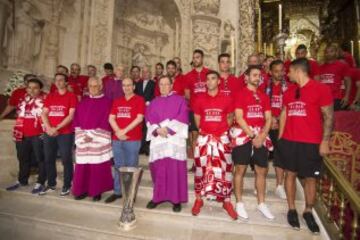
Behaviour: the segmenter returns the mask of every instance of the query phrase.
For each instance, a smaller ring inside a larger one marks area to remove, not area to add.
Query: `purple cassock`
[[[103,95],[85,98],[80,102],[76,108],[73,124],[75,131],[75,142],[76,146],[75,157],[76,160],[72,191],[75,197],[86,193],[93,197],[102,193],[113,189],[113,182],[111,168],[112,149],[111,146],[111,129],[108,121],[108,117],[110,113],[112,101]],[[93,139],[88,142],[84,142],[86,137]]]
[[[122,87],[122,80],[116,79],[114,78],[110,78],[110,79],[106,81],[104,88],[104,90],[103,90],[106,97],[112,100],[124,96],[124,93]]]
[[[188,201],[187,161],[186,142],[188,135],[188,109],[187,104],[184,98],[175,94],[157,97],[151,102],[146,111],[145,117],[148,128],[147,135],[147,140],[150,141],[150,151],[149,160],[151,175],[153,183],[153,196],[152,201],[158,203],[168,201],[174,204],[183,203]],[[168,137],[157,136],[156,129],[160,127],[166,127],[168,130]]]

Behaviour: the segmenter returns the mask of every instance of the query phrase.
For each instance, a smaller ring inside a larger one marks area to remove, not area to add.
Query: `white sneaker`
[[[242,219],[247,219],[249,218],[247,213],[244,207],[244,203],[242,202],[237,202],[236,205],[236,211],[239,217],[244,218]]]
[[[275,193],[278,197],[282,199],[286,199],[287,197],[286,198],[286,193],[283,185],[278,185],[276,188]]]
[[[262,203],[258,205],[257,208],[265,217],[271,220],[272,220],[276,217],[274,217],[265,203]]]

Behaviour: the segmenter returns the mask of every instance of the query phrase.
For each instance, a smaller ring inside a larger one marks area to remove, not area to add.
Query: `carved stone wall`
[[[238,58],[238,64],[237,69],[241,72],[246,70],[247,64],[247,57],[251,54],[255,52],[255,0],[239,0],[239,11],[240,15],[238,28],[239,30]]]
[[[221,20],[217,16],[219,12],[220,0],[194,0],[194,5],[195,13],[192,18],[193,24],[192,30],[193,36],[193,49],[200,49],[204,51],[205,59],[205,65],[213,69],[217,69],[217,57],[220,51],[219,47],[220,45],[220,32]]]
[[[117,2],[114,29],[113,45],[114,49],[112,57],[112,61],[129,67],[132,65],[137,65],[141,67],[146,66],[152,67],[158,62],[163,62],[174,57],[177,49],[177,45],[180,41],[181,32],[179,34],[180,14],[175,3],[164,5],[157,1],[138,1],[140,0],[129,1],[121,0]]]
[[[112,51],[113,43],[112,39],[113,29],[114,16],[115,4],[115,0],[97,0],[92,2],[92,11],[91,20],[92,24],[90,30],[90,36],[89,49],[91,54],[89,57],[89,62],[97,67],[101,73],[102,69],[102,65],[106,62],[111,62]]]
[[[247,42],[253,44],[253,40],[247,32],[245,17],[250,8],[246,9],[239,23],[238,0],[161,0],[60,0],[15,0],[15,13],[26,21],[13,23],[8,19],[13,14],[11,1],[0,0],[0,67],[9,70],[22,70],[51,77],[54,73],[56,65],[61,64],[68,66],[74,62],[78,62],[83,68],[88,64],[96,65],[102,76],[102,65],[106,62],[111,62],[115,65],[122,64],[128,66],[135,64],[152,66],[159,61],[163,63],[178,55],[182,60],[184,73],[189,70],[193,50],[198,47],[205,52],[205,64],[212,68],[217,69],[217,56],[221,51],[221,39],[225,44],[224,50],[229,51],[229,45],[233,52],[237,51],[239,56],[232,58],[236,61],[243,51],[238,48],[239,43]],[[27,41],[24,34],[24,40],[17,41],[6,28],[6,23],[10,26],[24,24],[20,27],[28,29],[31,43],[26,51],[26,62],[21,62],[25,58],[13,57],[12,52],[21,52],[16,47]],[[225,21],[234,28],[231,34],[226,33]],[[9,55],[17,62],[9,67]],[[244,2],[250,3],[250,0],[241,0],[241,8],[244,8]],[[28,7],[22,8],[24,2],[30,3]],[[238,42],[236,47],[231,47],[232,42]],[[8,47],[10,43],[16,43],[12,48]],[[82,73],[87,74],[83,69]]]

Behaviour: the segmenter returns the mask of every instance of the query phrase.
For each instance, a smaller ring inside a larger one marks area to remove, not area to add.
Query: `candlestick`
[[[281,34],[282,30],[282,4],[279,4],[279,31]]]

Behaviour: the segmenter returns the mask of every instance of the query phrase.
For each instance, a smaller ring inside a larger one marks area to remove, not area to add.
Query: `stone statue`
[[[12,13],[6,21],[4,41],[2,46],[5,50],[7,57],[7,67],[14,68],[31,69],[32,67],[33,58],[37,56],[40,52],[41,45],[42,31],[44,24],[44,20],[38,20],[31,16],[30,13],[32,6],[29,1],[25,1],[21,3],[21,8],[15,11],[15,19]],[[15,22],[12,22],[14,18]]]
[[[137,66],[141,67],[141,68],[145,66],[149,66],[150,64],[147,58],[144,53],[146,46],[142,44],[139,44],[135,45],[135,50],[132,59],[132,64],[133,66]]]
[[[234,42],[232,38],[234,38],[234,33],[235,29],[234,27],[229,20],[228,20],[224,22],[223,31],[224,31],[223,38],[221,42],[221,52],[223,53],[227,53],[231,55],[235,54],[233,51],[234,48],[235,50],[235,46],[233,46]]]

